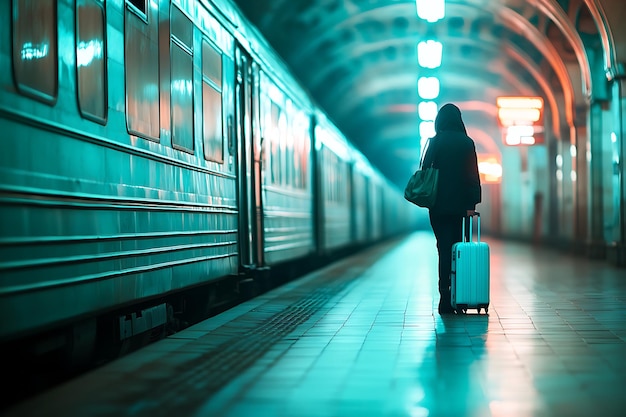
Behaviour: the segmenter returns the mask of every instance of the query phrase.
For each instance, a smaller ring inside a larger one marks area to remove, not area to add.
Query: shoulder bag
[[[414,204],[420,207],[429,208],[429,209],[433,207],[435,203],[437,194],[437,188],[439,173],[438,169],[434,167],[434,160],[429,167],[423,169],[423,157],[419,169],[411,176],[405,188],[404,195],[405,199]]]

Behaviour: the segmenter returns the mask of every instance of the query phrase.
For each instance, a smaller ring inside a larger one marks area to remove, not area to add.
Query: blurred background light
[[[530,125],[524,126],[508,126],[506,132],[505,143],[508,145],[532,145],[535,143],[534,132],[534,127]]]
[[[502,166],[497,157],[492,155],[485,155],[479,154],[477,157],[478,161],[478,165],[479,173],[481,177],[481,181],[485,183],[500,183],[502,176]]]

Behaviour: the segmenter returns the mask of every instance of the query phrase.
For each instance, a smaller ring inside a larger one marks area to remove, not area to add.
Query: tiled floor
[[[167,339],[11,409],[6,416],[138,416],[319,417],[526,416],[626,416],[626,270],[540,248],[488,239],[491,249],[491,303],[489,314],[441,317],[437,314],[436,253],[434,238],[423,231],[401,240],[381,245],[248,302]]]

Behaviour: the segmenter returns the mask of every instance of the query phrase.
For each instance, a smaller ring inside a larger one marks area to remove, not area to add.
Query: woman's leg
[[[462,240],[462,217],[446,215],[431,215],[430,218],[432,228],[436,238],[439,258],[439,292],[440,294],[439,313],[452,312],[452,307],[450,303],[451,297],[450,291],[451,279],[452,245]]]

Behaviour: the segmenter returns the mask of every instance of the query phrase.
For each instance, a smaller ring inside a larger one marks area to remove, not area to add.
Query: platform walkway
[[[436,258],[435,240],[430,232],[417,232],[407,237],[382,244],[268,293],[8,410],[6,416],[144,416],[313,417],[411,417],[626,416],[626,271],[601,262],[579,259],[550,249],[488,239],[491,249],[492,302],[488,314],[440,317],[437,313]]]

